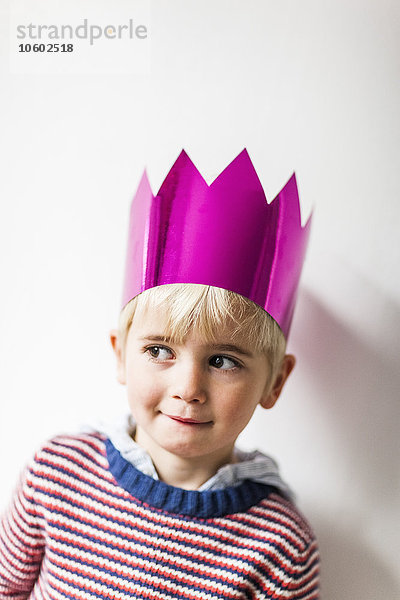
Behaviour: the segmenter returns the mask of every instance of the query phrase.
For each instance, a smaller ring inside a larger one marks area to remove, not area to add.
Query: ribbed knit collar
[[[112,474],[121,487],[138,500],[147,504],[151,508],[160,509],[164,511],[181,515],[194,516],[206,519],[244,511],[256,504],[273,492],[277,491],[274,487],[253,481],[247,480],[236,486],[228,487],[224,489],[205,491],[186,490],[172,486],[151,477],[141,472],[125,459],[121,455],[108,438],[106,444],[107,457]]]

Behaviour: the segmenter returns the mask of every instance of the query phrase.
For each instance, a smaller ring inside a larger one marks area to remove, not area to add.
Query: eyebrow
[[[251,352],[240,347],[234,344],[226,343],[222,343],[220,344],[210,344],[208,347],[214,351],[225,351],[234,352],[238,354],[252,358],[254,356]],[[147,335],[140,338],[141,341],[151,341],[169,343],[174,343],[174,340],[170,336],[154,335]]]
[[[215,350],[235,352],[244,356],[253,357],[253,354],[249,351],[242,348],[236,345],[232,344],[212,344],[209,346]]]

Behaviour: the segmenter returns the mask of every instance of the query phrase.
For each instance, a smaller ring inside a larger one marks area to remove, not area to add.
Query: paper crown
[[[258,304],[274,318],[287,339],[293,314],[298,286],[310,230],[311,216],[305,226],[301,226],[299,200],[295,173],[273,201],[268,205],[261,183],[245,148],[209,186],[183,149],[161,186],[157,196],[153,195],[146,172],[144,172],[131,206],[123,302],[123,307],[134,297],[145,290],[157,286],[174,283],[198,283],[228,289],[244,296]]]

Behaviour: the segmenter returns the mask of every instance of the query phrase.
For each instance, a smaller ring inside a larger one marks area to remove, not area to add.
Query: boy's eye
[[[227,370],[235,368],[239,366],[239,363],[233,359],[225,356],[218,355],[213,357],[210,360],[210,364],[215,367],[222,370]]]
[[[168,360],[172,355],[172,351],[167,348],[163,346],[152,346],[147,348],[146,347],[146,352],[148,352],[151,357],[160,361]]]

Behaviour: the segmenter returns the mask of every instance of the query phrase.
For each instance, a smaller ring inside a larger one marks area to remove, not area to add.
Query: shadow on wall
[[[318,541],[321,549],[322,567],[322,600],[398,600],[400,596],[399,585],[390,569],[383,562],[381,558],[368,548],[362,538],[362,533],[348,528],[343,530],[333,523],[329,529],[326,524],[320,523],[313,516],[313,524],[318,532]]]
[[[312,394],[323,399],[324,416],[346,461],[344,469],[348,482],[348,493],[344,494],[342,505],[333,515],[321,515],[313,520],[321,548],[323,593],[324,600],[350,599],[355,600],[396,600],[400,597],[399,580],[395,581],[393,556],[399,537],[399,483],[400,448],[399,439],[400,407],[399,397],[400,383],[399,357],[400,353],[400,309],[374,290],[369,289],[360,308],[363,314],[357,321],[359,330],[361,317],[366,321],[365,339],[344,325],[310,294],[303,289],[301,296],[301,318],[296,323],[296,337],[301,344],[302,368],[312,384]],[[303,344],[308,338],[313,343]]]

